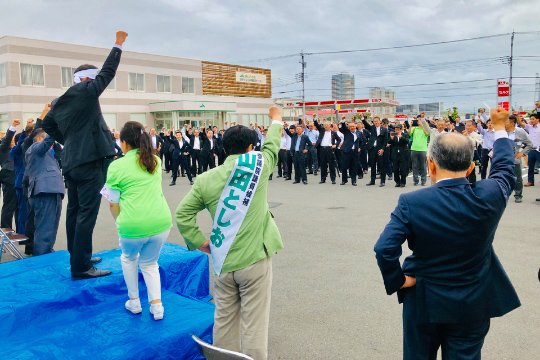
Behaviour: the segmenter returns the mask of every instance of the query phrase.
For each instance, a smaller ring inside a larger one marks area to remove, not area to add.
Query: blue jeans
[[[15,188],[18,204],[17,233],[26,235],[26,222],[28,214],[27,207],[27,201],[23,193],[23,189]]]
[[[534,174],[535,164],[537,161],[540,162],[540,152],[536,150],[531,150],[528,154],[528,182],[534,184]]]

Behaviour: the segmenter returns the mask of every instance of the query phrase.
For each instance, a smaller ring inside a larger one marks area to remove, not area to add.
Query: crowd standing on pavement
[[[138,289],[138,267],[143,274],[148,290],[150,310],[156,320],[164,318],[164,308],[161,301],[158,257],[172,226],[169,208],[162,191],[162,172],[171,176],[171,187],[184,176],[192,187],[175,212],[176,223],[190,250],[198,249],[213,256],[216,307],[214,343],[232,350],[244,351],[258,359],[266,359],[272,273],[271,256],[284,247],[266,200],[267,187],[277,171],[277,177],[293,183],[308,185],[310,174],[324,186],[356,184],[367,175],[367,186],[385,187],[387,179],[400,188],[406,187],[411,177],[413,186],[425,187],[429,176],[435,186],[443,179],[440,174],[459,173],[459,184],[464,192],[494,185],[495,180],[476,186],[476,181],[498,176],[497,185],[503,189],[503,198],[490,198],[496,206],[513,193],[516,203],[522,202],[524,187],[535,186],[534,178],[540,163],[540,102],[536,103],[527,121],[524,117],[499,110],[487,114],[482,108],[476,117],[462,121],[460,117],[427,118],[424,112],[402,121],[389,121],[389,117],[343,117],[338,121],[301,118],[291,125],[282,121],[280,108],[271,107],[269,112],[270,126],[226,124],[223,129],[204,123],[200,128],[185,124],[179,129],[163,127],[160,132],[136,122],[127,122],[121,130],[107,129],[99,104],[99,97],[116,75],[127,33],[117,32],[116,42],[100,71],[93,65],[83,64],[74,71],[74,84],[65,94],[45,105],[39,119],[27,119],[24,131],[17,133],[21,120],[14,119],[9,129],[1,135],[0,154],[2,194],[1,228],[11,228],[14,221],[17,233],[26,234],[25,254],[37,256],[53,252],[64,196],[68,195],[66,230],[72,280],[88,279],[110,275],[111,271],[95,268],[102,259],[92,256],[92,236],[102,196],[108,200],[118,231],[122,267],[129,298],[124,307],[134,314],[142,312]],[[399,266],[397,246],[414,237],[405,225],[405,206],[401,200],[375,249],[388,292],[411,298],[410,292],[399,291],[419,284],[423,276],[410,259],[406,272]],[[501,315],[520,305],[510,283],[499,277],[511,296],[478,318],[475,352],[479,353],[491,317]],[[504,206],[490,215],[497,217],[478,237],[485,258],[473,260],[477,263],[491,256],[491,241]],[[427,335],[414,320],[407,318],[408,333],[417,337],[404,339],[411,355]],[[215,220],[210,239],[206,239],[196,224],[196,214],[206,208]],[[431,328],[452,337],[463,328]],[[523,163],[527,164],[527,184],[522,181]],[[408,299],[405,305],[426,299]],[[449,299],[442,297],[435,299],[442,304]],[[391,232],[399,232],[399,242]],[[147,206],[153,211],[142,211]]]

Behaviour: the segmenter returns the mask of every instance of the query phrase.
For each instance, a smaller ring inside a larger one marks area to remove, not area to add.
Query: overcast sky
[[[109,47],[114,42],[116,30],[125,30],[130,34],[123,49],[166,55],[268,68],[272,69],[274,97],[299,97],[301,85],[295,82],[294,75],[301,71],[298,56],[266,61],[250,61],[301,53],[379,48],[446,41],[512,32],[538,32],[531,35],[516,35],[514,51],[514,77],[534,77],[540,70],[540,6],[533,0],[464,0],[351,1],[285,1],[139,0],[119,1],[3,0],[0,36],[9,35],[96,46]],[[471,111],[486,102],[491,106],[495,105],[496,90],[495,80],[464,83],[462,81],[509,77],[509,66],[502,62],[510,54],[510,36],[449,44],[390,50],[306,56],[306,101],[331,99],[331,74],[347,70],[356,77],[356,98],[367,98],[369,86],[396,86],[397,100],[404,104],[423,102],[444,101],[446,107],[458,106],[461,111]],[[516,78],[513,101],[530,109],[534,98],[534,78]],[[446,83],[438,85],[400,86],[432,83]],[[518,58],[521,56],[538,56],[530,58]]]

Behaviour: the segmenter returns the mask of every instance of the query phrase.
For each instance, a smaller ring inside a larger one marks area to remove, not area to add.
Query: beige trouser
[[[267,360],[268,333],[272,278],[272,266],[270,256],[240,270],[228,273],[224,273],[219,276],[214,275],[215,312],[213,334],[213,344],[218,347],[243,353],[257,360]]]

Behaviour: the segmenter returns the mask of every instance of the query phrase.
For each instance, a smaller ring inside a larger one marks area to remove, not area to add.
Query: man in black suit
[[[319,132],[319,136],[315,145],[315,146],[319,151],[318,155],[321,168],[321,179],[320,184],[325,183],[329,167],[330,177],[333,185],[334,183],[335,185],[336,171],[334,163],[336,158],[334,151],[341,142],[341,140],[337,134],[337,133],[331,130],[331,124],[326,120],[323,125],[319,124],[317,119],[314,119],[313,123]]]
[[[398,292],[399,303],[403,303],[404,360],[436,360],[438,348],[442,348],[442,359],[480,359],[482,346],[490,325],[490,318],[499,317],[520,306],[520,301],[492,246],[497,227],[515,183],[513,142],[505,131],[505,124],[510,114],[502,108],[491,109],[491,117],[496,130],[491,171],[489,179],[470,184],[466,177],[474,168],[473,155],[475,146],[462,134],[447,133],[437,136],[430,145],[428,161],[429,173],[433,184],[430,188],[402,194],[388,224],[375,245],[376,255],[388,295]],[[413,253],[400,265],[399,259],[402,253],[402,245],[406,240]]]
[[[173,164],[172,153],[174,150],[174,145],[173,145],[171,140],[172,136],[172,130],[168,130],[164,135],[163,140],[163,148],[162,148],[164,160],[164,169],[166,173],[170,172]]]
[[[153,127],[150,131],[151,144],[154,151],[155,151],[156,155],[160,156],[160,159],[163,160],[161,156],[161,150],[163,146],[163,139],[157,134],[155,129]]]
[[[306,185],[308,184],[307,180],[306,167],[307,152],[312,146],[308,136],[303,134],[304,130],[301,126],[296,126],[294,134],[287,128],[288,124],[284,123],[284,130],[291,138],[291,151],[293,159],[294,168],[295,172],[295,179],[294,184],[300,183],[300,179]]]
[[[213,134],[215,141],[217,149],[218,166],[223,164],[224,161],[226,156],[225,155],[225,151],[224,151],[222,134],[219,131],[218,127],[216,126],[215,126],[211,129],[213,130]]]
[[[369,158],[369,165],[371,168],[371,181],[367,185],[375,185],[376,175],[376,169],[379,169],[381,181],[380,183],[380,187],[385,186],[386,171],[383,157],[388,139],[388,130],[381,126],[381,121],[379,117],[374,117],[372,126],[364,119],[362,121],[366,129],[371,132],[367,147]]]
[[[188,126],[186,131],[186,125],[182,130],[185,138],[189,139],[190,145],[192,149],[191,157],[192,163],[191,172],[194,177],[198,174],[202,174],[202,170],[200,154],[202,148],[201,133],[198,128],[193,130]],[[201,130],[204,131],[204,129]]]
[[[204,123],[200,133],[201,150],[199,155],[199,159],[202,172],[207,172],[208,168],[212,169],[215,168],[215,159],[217,152],[217,147],[213,132],[210,128],[204,130]]]
[[[62,161],[63,171],[68,191],[68,200],[66,220],[66,232],[68,247],[71,257],[71,271],[73,280],[92,278],[109,275],[110,271],[97,269],[93,265],[99,262],[100,258],[92,258],[92,236],[101,201],[100,191],[106,180],[106,163],[116,155],[110,133],[101,112],[99,97],[114,78],[119,64],[122,51],[121,47],[128,34],[121,31],[116,33],[116,42],[99,73],[96,67],[91,65],[83,65],[75,70],[74,79],[75,84],[60,97],[45,117],[42,124],[44,130],[53,138],[64,146]]]
[[[358,159],[359,160],[358,167],[358,178],[363,178],[363,174],[367,174],[368,166],[368,156],[367,145],[369,140],[370,134],[368,130],[364,128],[364,126],[361,120],[356,123],[357,129],[357,134],[360,133],[362,134],[365,140],[364,142],[360,144],[361,151],[360,151]]]
[[[170,186],[176,185],[176,181],[180,164],[185,170],[191,185],[193,185],[193,182],[190,168],[187,161],[187,158],[192,150],[188,142],[183,139],[183,135],[178,129],[175,134],[177,136],[173,139],[172,134],[169,139],[173,146],[174,146],[174,150],[172,156],[174,160],[172,168],[172,175],[173,179]]]
[[[390,133],[390,138],[388,142],[391,146],[391,159],[393,164],[395,187],[406,187],[406,178],[408,174],[408,166],[410,155],[408,146],[409,144],[409,136],[407,132],[402,129],[402,124],[394,125],[395,131]]]
[[[344,185],[348,182],[347,177],[347,171],[349,171],[349,175],[353,186],[356,186],[357,178],[357,172],[358,154],[360,150],[360,143],[364,141],[363,136],[358,134],[356,130],[356,126],[354,122],[350,122],[346,128],[345,120],[342,118],[339,130],[344,135],[344,139],[340,146],[342,153],[342,183],[339,185]]]
[[[0,174],[0,181],[3,198],[3,202],[0,219],[1,227],[4,228],[12,228],[14,214],[18,213],[17,209],[18,205],[15,187],[15,172],[14,163],[10,155],[10,151],[15,145],[14,138],[16,127],[20,124],[20,120],[16,119],[12,124],[1,141],[0,148],[0,163],[1,167]]]

